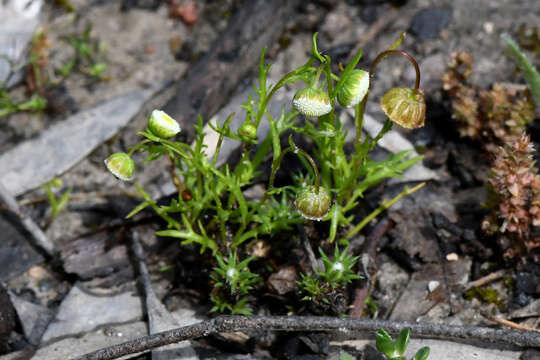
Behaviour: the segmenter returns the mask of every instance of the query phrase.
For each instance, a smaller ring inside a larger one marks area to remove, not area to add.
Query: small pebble
[[[32,266],[28,271],[28,275],[33,279],[37,280],[41,280],[47,277],[47,271],[41,266]]]
[[[447,261],[457,261],[459,260],[459,256],[455,253],[451,253],[446,256]]]
[[[439,281],[430,281],[428,284],[428,291],[431,293],[436,290],[439,286],[440,285]]]
[[[483,27],[484,31],[488,34],[492,34],[494,30],[494,24],[491,22],[485,22],[483,25]]]

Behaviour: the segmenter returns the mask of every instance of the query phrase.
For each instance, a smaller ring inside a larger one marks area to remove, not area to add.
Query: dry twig
[[[469,282],[465,287],[464,291],[466,291],[474,287],[480,287],[489,283],[493,281],[497,280],[501,278],[506,274],[506,270],[502,269],[495,272],[489,274],[476,280]]]
[[[349,314],[352,318],[360,318],[364,308],[366,300],[375,281],[371,279],[375,274],[377,270],[375,260],[377,252],[377,248],[379,241],[384,235],[384,234],[395,224],[386,217],[380,220],[372,231],[367,237],[363,245],[361,253],[369,255],[368,256],[369,263],[367,264],[366,275],[368,278],[368,282],[365,286],[356,288],[354,292],[354,297],[353,306]]]
[[[307,253],[311,268],[312,272],[315,273],[322,270],[322,264],[319,262],[317,260],[307,235],[306,232],[305,228],[303,224],[299,224],[298,229],[301,235],[303,247],[306,252]]]
[[[50,256],[52,256],[54,252],[54,245],[47,237],[43,232],[39,226],[28,216],[22,212],[17,203],[15,199],[0,181],[0,202],[4,203],[7,208],[7,210],[18,218],[26,231],[30,233],[34,240],[36,245],[38,246]]]
[[[493,316],[489,319],[499,324],[513,328],[518,330],[523,331],[535,332],[540,333],[540,330],[528,327],[509,320],[507,319]]]
[[[332,317],[270,316],[255,316],[251,317],[237,316],[219,316],[219,317],[188,326],[143,337],[95,351],[77,358],[76,360],[104,360],[115,359],[125,355],[147,351],[162,346],[185,340],[204,337],[221,332],[231,332],[249,329],[287,331],[338,331],[342,333],[361,331],[373,333],[382,327],[391,333],[398,333],[405,328],[409,328],[416,338],[436,338],[473,340],[496,343],[515,345],[523,347],[540,347],[540,333],[470,326],[461,326],[438,324],[415,323],[384,320],[359,319]]]

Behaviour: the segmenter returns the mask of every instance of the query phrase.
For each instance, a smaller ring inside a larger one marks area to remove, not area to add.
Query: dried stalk
[[[474,287],[480,287],[499,279],[505,276],[506,272],[506,269],[502,269],[495,272],[489,274],[476,280],[469,282],[465,287],[464,291],[466,291]]]
[[[0,202],[4,203],[7,208],[7,210],[18,218],[26,231],[31,235],[36,245],[50,256],[53,256],[54,252],[55,252],[54,245],[51,240],[47,237],[38,225],[28,216],[22,212],[15,199],[0,181]]]
[[[459,326],[439,324],[414,323],[393,321],[329,317],[273,316],[255,316],[251,317],[237,316],[220,316],[216,318],[191,325],[135,339],[127,342],[98,350],[80,357],[75,360],[105,360],[114,359],[127,355],[147,351],[162,346],[185,340],[204,337],[222,332],[231,332],[251,329],[287,331],[338,331],[342,333],[347,333],[355,331],[365,331],[374,333],[382,327],[391,333],[397,333],[405,328],[409,328],[416,338],[435,338],[472,340],[529,347],[540,347],[540,334],[533,332],[528,332],[506,329],[499,329],[471,326]]]
[[[513,328],[522,331],[526,331],[535,332],[540,334],[540,330],[536,329],[508,320],[508,319],[493,316],[489,319],[499,324]]]

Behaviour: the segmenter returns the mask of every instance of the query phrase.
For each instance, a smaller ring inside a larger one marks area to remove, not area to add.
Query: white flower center
[[[233,278],[236,276],[237,272],[237,270],[233,268],[229,268],[231,269],[228,269],[226,273],[227,277],[232,279]]]
[[[341,262],[337,262],[333,264],[332,269],[333,271],[340,272],[344,270],[344,267],[342,263]]]

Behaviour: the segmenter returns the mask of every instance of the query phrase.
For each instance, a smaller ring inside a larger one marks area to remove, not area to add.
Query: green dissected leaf
[[[319,53],[317,45],[317,40],[318,32],[317,32],[313,35],[312,40],[312,54],[322,63],[323,63],[327,60]]]
[[[360,50],[351,61],[351,62],[348,63],[340,77],[340,78],[336,86],[335,93],[338,93],[345,83],[345,82],[348,78],[360,60],[362,56],[362,49],[360,49]]]
[[[413,359],[414,360],[426,360],[428,357],[430,352],[430,348],[428,347],[424,347],[419,350],[418,350]]]
[[[128,219],[132,217],[150,205],[146,200],[138,205],[127,215],[126,214],[126,219]]]
[[[347,353],[342,353],[340,356],[339,360],[354,360],[355,358],[349,354]]]
[[[68,189],[62,194],[60,196],[57,200],[56,206],[53,209],[51,216],[53,219],[58,215],[67,204],[69,200],[72,191],[72,187]]]
[[[406,35],[406,32],[402,32],[398,38],[386,49],[388,50],[392,50],[396,49],[400,46],[404,39]]]
[[[75,58],[69,61],[58,69],[58,73],[63,77],[68,77],[75,66],[77,62]]]
[[[401,355],[403,355],[406,349],[409,342],[410,334],[410,329],[406,328],[407,329],[402,330],[395,342],[396,351]]]
[[[330,210],[331,222],[329,236],[328,240],[329,240],[332,244],[335,239],[337,231],[337,228],[340,216],[341,210],[340,212],[341,206],[336,203],[335,202]]]

